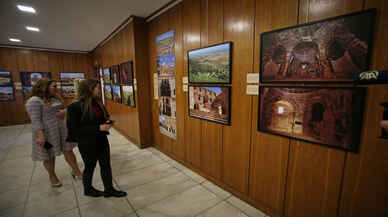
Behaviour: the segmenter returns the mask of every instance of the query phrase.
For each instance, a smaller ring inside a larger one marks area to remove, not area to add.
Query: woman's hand
[[[37,134],[37,136],[36,143],[42,147],[43,149],[46,140],[44,135],[42,131],[38,131]]]
[[[56,117],[61,119],[65,119],[64,118],[66,114],[66,110],[64,109],[60,110],[59,109],[56,113]]]
[[[383,120],[380,122],[380,126],[386,130],[388,133],[388,120]]]
[[[104,131],[108,132],[111,127],[111,125],[109,124],[104,124],[100,125],[100,131]]]

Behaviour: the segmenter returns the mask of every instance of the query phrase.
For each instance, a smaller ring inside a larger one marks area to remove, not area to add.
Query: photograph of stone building
[[[85,77],[85,73],[79,73],[65,72],[61,72],[60,75],[61,85],[74,85],[75,80],[80,79],[84,79]]]
[[[121,103],[121,93],[120,86],[118,85],[113,85],[112,87],[112,91],[113,101],[117,103]]]
[[[367,70],[369,66],[369,51],[371,46],[372,34],[371,34],[375,16],[375,10],[368,10],[368,11],[332,18],[330,19],[268,32],[261,34],[261,82],[305,82],[309,81],[322,82],[352,82],[355,74]]]
[[[361,88],[322,88],[290,87],[260,87],[260,92],[259,101],[260,101],[258,130],[260,131],[295,138],[351,151],[356,151],[359,143],[359,137],[362,121],[362,112],[365,90]]]
[[[14,85],[12,83],[12,78],[10,72],[6,71],[0,71],[0,86],[10,86]]]
[[[189,114],[191,117],[195,117],[225,124],[230,124],[230,87],[221,87],[199,86],[189,86]]]
[[[14,99],[14,91],[13,87],[0,87],[0,101],[13,101]]]

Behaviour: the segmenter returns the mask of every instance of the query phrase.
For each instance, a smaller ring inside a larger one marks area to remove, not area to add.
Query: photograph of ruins
[[[104,85],[104,91],[106,99],[112,100],[112,90],[111,85]]]
[[[20,72],[21,81],[23,86],[33,86],[37,80],[38,82],[38,80],[43,78],[47,79],[51,79],[51,73],[49,72]]]
[[[83,79],[85,78],[85,74],[83,73],[79,73],[65,72],[61,72],[60,75],[61,85],[74,85],[75,80],[79,79]]]
[[[355,74],[368,70],[369,66],[369,60],[373,29],[376,11],[373,9],[332,18],[324,20],[267,32],[261,34],[260,71],[260,79],[262,83],[281,82],[352,82]]]
[[[75,90],[74,86],[61,86],[62,92],[62,97],[65,98],[74,98],[75,96]]]
[[[265,87],[261,86],[259,92],[259,115],[258,130],[272,134],[294,138],[354,152],[358,152],[360,130],[361,130],[365,92],[365,88],[331,87]]]
[[[113,101],[117,103],[121,103],[121,93],[120,86],[118,85],[112,85],[112,89]]]
[[[119,65],[115,65],[111,67],[110,70],[111,80],[112,84],[120,84],[120,74]]]
[[[122,86],[122,103],[126,105],[128,105],[134,107],[136,106],[135,103],[134,89],[133,86]]]
[[[108,84],[109,85],[111,84],[110,69],[111,68],[106,68],[104,69],[103,70],[103,78],[104,84]]]
[[[168,32],[167,32],[156,37],[157,44],[156,48],[157,52],[157,56],[164,56],[172,54],[173,55],[175,54],[174,47],[174,31],[172,30]]]
[[[189,116],[192,117],[203,119],[227,125],[230,125],[230,87],[202,86],[189,86]]]
[[[133,84],[134,80],[133,69],[133,63],[132,61],[128,61],[130,62],[122,63],[120,66],[120,70],[121,84]]]
[[[10,73],[11,72],[5,71],[0,71],[0,86],[13,86],[12,81],[12,77]]]
[[[204,48],[196,49],[188,51],[189,83],[210,83],[229,84],[231,81],[231,41],[226,43],[220,44]]]
[[[4,102],[5,101],[13,101],[15,99],[14,96],[14,90],[12,86],[7,86],[9,87],[0,87],[0,101]]]

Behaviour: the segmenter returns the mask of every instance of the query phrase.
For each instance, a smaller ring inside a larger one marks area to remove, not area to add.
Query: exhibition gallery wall
[[[7,125],[29,123],[29,119],[24,106],[28,94],[36,80],[43,78],[49,78],[57,81],[57,87],[66,104],[71,103],[74,99],[75,92],[74,85],[75,80],[84,78],[95,77],[95,73],[92,64],[92,59],[89,54],[40,51],[28,49],[0,48],[0,114],[0,126]]]
[[[22,81],[20,72],[50,72],[52,77],[68,86],[77,78],[95,76],[102,80],[105,104],[115,122],[115,128],[140,148],[152,146],[270,216],[301,217],[340,217],[388,216],[386,205],[388,172],[388,142],[379,124],[386,112],[381,104],[388,101],[388,84],[359,84],[354,77],[367,70],[383,70],[388,68],[387,44],[388,6],[384,0],[340,0],[326,1],[308,0],[304,1],[288,0],[281,1],[267,0],[184,0],[150,20],[133,16],[113,37],[90,53],[90,57],[79,54],[54,54],[35,51],[28,51],[0,48],[0,78],[4,77],[4,85],[0,88],[9,105],[7,111],[17,107],[23,114],[23,89],[36,78],[31,73]],[[23,83],[13,93],[7,79]],[[65,87],[62,92],[71,98],[72,87]],[[100,67],[94,70],[92,62]],[[58,65],[50,60],[59,60]]]

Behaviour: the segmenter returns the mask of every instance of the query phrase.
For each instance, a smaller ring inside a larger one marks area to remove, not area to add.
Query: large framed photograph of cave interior
[[[197,49],[189,50],[187,54],[188,56],[188,75],[189,83],[196,83],[219,84],[231,84],[232,66],[232,42],[227,42],[225,43],[219,44],[207,47]]]
[[[231,119],[230,105],[231,97],[231,87],[223,86],[193,86],[189,85],[189,116],[192,117],[210,121],[215,122],[226,125],[230,125]]]
[[[359,87],[355,88],[349,87],[290,87],[260,86],[259,93],[258,130],[266,133],[288,137],[344,150],[354,152],[358,152],[361,131],[365,93],[365,88]]]
[[[324,82],[349,83],[354,82],[354,75],[361,72],[368,70],[371,51],[376,12],[376,8],[362,11],[318,21],[267,32],[261,34],[260,67],[260,79],[261,83],[273,83]]]

